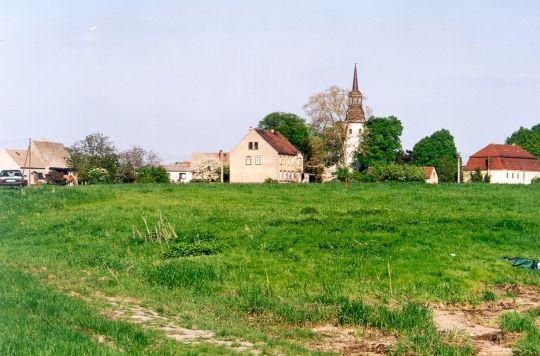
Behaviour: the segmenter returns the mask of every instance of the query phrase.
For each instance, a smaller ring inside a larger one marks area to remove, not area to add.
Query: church
[[[347,167],[352,168],[354,167],[354,156],[360,145],[364,132],[365,114],[362,106],[363,96],[358,87],[357,67],[355,63],[352,89],[348,95],[348,108],[346,113],[345,126],[345,133],[344,148],[343,152],[344,156],[344,162]]]

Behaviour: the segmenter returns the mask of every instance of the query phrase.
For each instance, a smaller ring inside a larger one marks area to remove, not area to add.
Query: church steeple
[[[352,91],[359,91],[358,87],[357,70],[357,66],[355,62],[354,73],[353,82]]]
[[[348,95],[349,99],[348,108],[346,115],[346,122],[358,122],[363,123],[365,120],[365,116],[362,105],[362,100],[363,96],[358,87],[357,66],[355,62],[353,81],[352,91],[350,91]]]

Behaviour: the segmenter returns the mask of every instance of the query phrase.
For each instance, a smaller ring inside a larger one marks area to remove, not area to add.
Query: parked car
[[[0,186],[24,186],[25,184],[26,183],[20,170],[3,170],[1,171],[0,172]]]

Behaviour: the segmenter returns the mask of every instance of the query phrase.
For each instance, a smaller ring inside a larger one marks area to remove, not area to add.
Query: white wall
[[[174,183],[187,183],[191,182],[192,178],[192,174],[191,172],[167,172],[170,181]],[[184,174],[184,178],[182,179],[180,179],[180,177],[181,173]]]
[[[536,171],[529,171],[507,170],[489,170],[490,179],[490,183],[507,184],[530,184],[532,179],[535,177],[540,177],[540,172]],[[464,179],[466,182],[470,181],[470,174],[473,172],[467,172],[466,177],[464,174]],[[482,174],[485,175],[488,171],[482,171]]]
[[[345,161],[347,166],[351,167],[354,161],[354,157],[355,153],[358,149],[363,136],[364,129],[364,125],[361,123],[354,122],[352,123],[348,123],[347,127],[345,147]]]

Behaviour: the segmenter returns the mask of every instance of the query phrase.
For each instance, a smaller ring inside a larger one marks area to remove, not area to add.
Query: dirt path
[[[144,327],[162,332],[167,337],[182,343],[191,344],[196,344],[207,343],[221,346],[228,349],[241,353],[247,353],[255,355],[261,354],[264,343],[253,343],[249,341],[236,338],[224,338],[218,337],[211,330],[191,329],[180,326],[174,318],[162,315],[151,309],[141,306],[142,301],[128,297],[117,297],[107,296],[99,292],[95,292],[94,297],[85,297],[75,292],[69,292],[68,295],[81,298],[87,301],[97,300],[106,301],[107,307],[101,310],[101,313],[112,319],[126,321],[132,323],[138,324]]]

